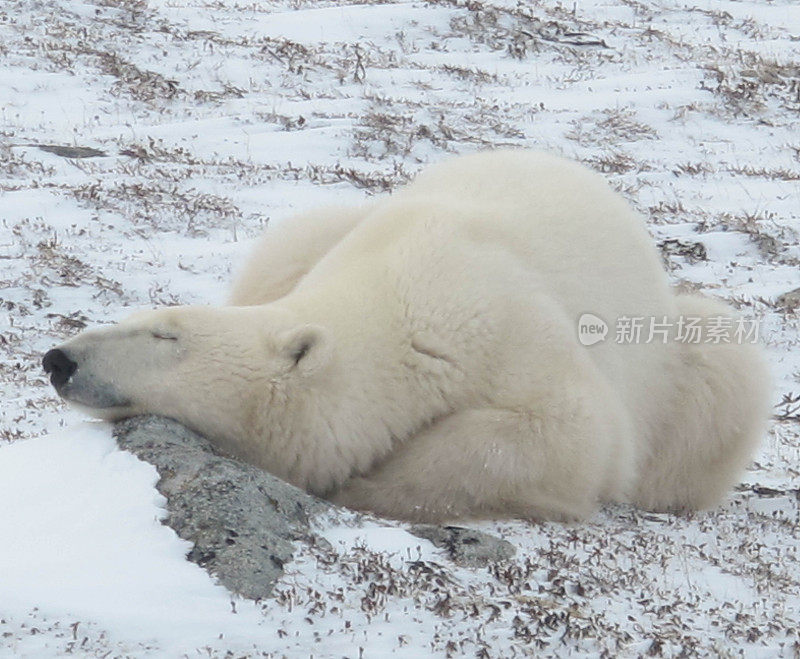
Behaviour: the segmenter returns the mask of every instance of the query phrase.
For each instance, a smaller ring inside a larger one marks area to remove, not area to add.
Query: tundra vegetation
[[[758,322],[775,374],[774,418],[761,450],[737,490],[716,510],[686,516],[654,515],[621,506],[610,507],[580,526],[500,521],[479,526],[516,546],[514,558],[478,569],[455,566],[444,553],[435,558],[393,554],[368,543],[341,548],[324,543],[301,547],[291,573],[275,586],[275,598],[257,605],[274,639],[242,654],[324,653],[334,648],[502,657],[534,651],[551,656],[585,652],[607,656],[734,656],[740,651],[795,657],[800,650],[800,524],[800,340],[798,336],[800,129],[800,9],[794,1],[721,0],[698,7],[669,0],[604,2],[431,0],[415,3],[286,0],[241,2],[112,0],[58,1],[8,0],[0,9],[0,317],[0,442],[10,444],[57,428],[65,413],[40,369],[41,353],[91,323],[112,322],[130,306],[220,302],[247,244],[269,222],[314,204],[353,201],[394,189],[427,163],[457,153],[498,146],[536,146],[575,158],[600,171],[644,215],[677,287],[721,298]],[[158,639],[124,640],[88,619],[58,618],[38,609],[5,611],[0,603],[0,647],[91,655],[158,653]],[[224,657],[232,638],[186,649]]]

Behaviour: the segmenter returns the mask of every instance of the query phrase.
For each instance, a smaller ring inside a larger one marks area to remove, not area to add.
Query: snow
[[[0,600],[6,608],[24,610],[32,604],[52,615],[65,616],[78,620],[86,619],[122,632],[131,639],[174,638],[201,644],[208,634],[197,633],[216,625],[231,611],[224,589],[212,584],[203,570],[184,559],[190,543],[178,540],[170,529],[158,523],[165,503],[154,488],[157,476],[154,468],[117,449],[106,425],[77,423],[67,432],[15,443],[4,448],[0,468],[0,495],[6,508],[0,522],[4,542],[0,550],[0,563],[6,567],[0,586]]]
[[[800,395],[799,317],[775,303],[780,295],[800,286],[800,108],[796,90],[800,7],[794,0],[660,0],[429,2],[266,0],[214,3],[203,0],[54,0],[44,13],[37,0],[6,0],[0,17],[0,394],[0,656],[105,655],[276,655],[353,656],[478,654],[505,657],[537,651],[544,656],[657,654],[795,656],[800,646],[800,523],[800,437],[795,399]],[[165,515],[152,468],[115,448],[108,427],[85,422],[55,399],[39,366],[42,352],[88,324],[111,322],[137,307],[181,303],[222,303],[231,278],[262,226],[314,205],[357,202],[400,184],[426,163],[455,154],[503,144],[546,148],[583,161],[602,172],[648,219],[654,239],[704,245],[708,261],[667,255],[672,283],[727,300],[759,323],[775,375],[776,418],[741,487],[715,510],[689,516],[653,515],[622,506],[605,509],[578,526],[490,520],[474,526],[512,541],[519,554],[509,566],[479,570],[455,567],[432,545],[381,519],[359,527],[346,517],[318,520],[330,547],[300,548],[273,600],[255,604],[233,598],[184,556],[188,546],[159,521]],[[38,149],[37,144],[100,148],[106,156],[73,160]],[[603,39],[608,48],[568,44],[575,31]]]
[[[0,464],[0,497],[6,508],[0,520],[0,532],[5,541],[0,547],[0,564],[5,567],[0,587],[0,598],[5,612],[26,611],[35,604],[33,617],[39,629],[55,618],[67,622],[67,629],[76,622],[113,630],[114,641],[129,654],[157,647],[159,653],[178,654],[199,647],[243,651],[273,646],[276,634],[256,604],[232,597],[223,587],[215,585],[204,570],[184,558],[192,544],[177,538],[172,530],[158,522],[164,515],[165,500],[154,488],[158,476],[154,468],[116,447],[107,424],[74,420],[69,429],[39,438],[19,441],[3,448]],[[433,547],[402,529],[375,523],[353,528],[332,522],[321,534],[341,553],[366,548],[392,556],[396,562],[435,559]],[[54,646],[43,645],[37,634],[28,637],[20,626],[18,637],[5,640],[3,649],[21,655],[53,652]],[[16,615],[0,624],[14,629]]]

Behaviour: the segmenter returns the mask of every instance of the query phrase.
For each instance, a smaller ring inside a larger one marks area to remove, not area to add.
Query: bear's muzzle
[[[92,410],[104,410],[128,406],[131,402],[118,391],[116,387],[105,379],[98,377],[91,365],[77,355],[86,351],[71,352],[61,347],[57,347],[47,351],[42,360],[42,367],[49,376],[51,383],[61,398],[67,401]]]

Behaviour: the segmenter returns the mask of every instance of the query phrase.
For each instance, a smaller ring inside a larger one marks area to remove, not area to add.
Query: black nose
[[[57,389],[64,385],[75,371],[77,367],[77,363],[73,361],[60,349],[52,349],[45,354],[42,363],[45,372],[49,374],[51,383]]]

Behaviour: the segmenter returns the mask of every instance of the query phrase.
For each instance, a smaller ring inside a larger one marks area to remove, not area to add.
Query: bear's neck
[[[307,320],[321,325],[331,334],[335,356],[324,373],[274,386],[261,406],[261,420],[256,426],[260,437],[254,438],[261,450],[256,460],[260,466],[298,486],[320,496],[332,492],[353,476],[365,474],[392,451],[398,443],[406,441],[431,421],[452,411],[456,402],[451,384],[436,360],[415,350],[410,336],[390,318],[371,318],[355,331],[335,313],[326,318],[317,315]],[[380,327],[383,331],[369,331]]]

